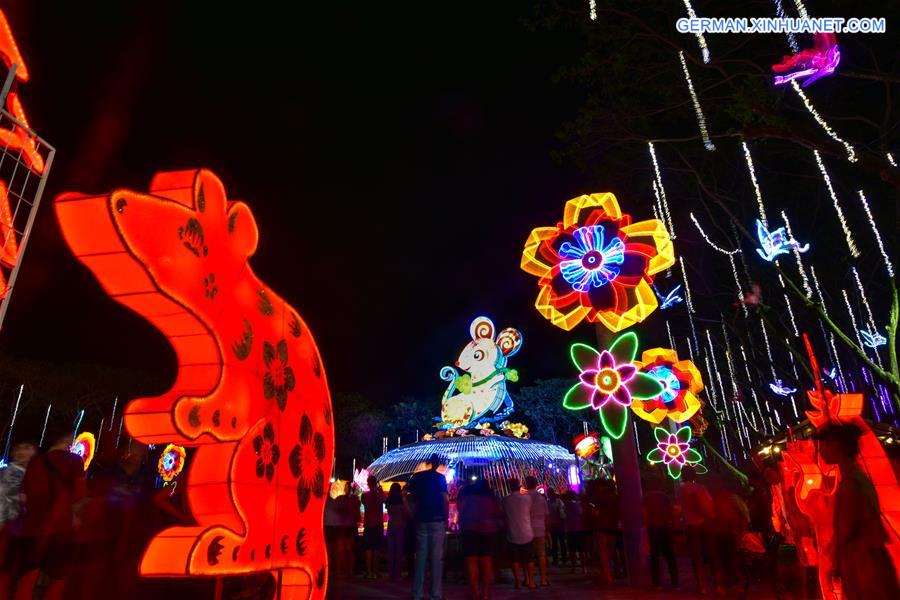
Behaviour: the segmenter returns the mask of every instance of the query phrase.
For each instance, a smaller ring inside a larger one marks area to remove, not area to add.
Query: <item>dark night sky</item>
[[[261,230],[261,245],[252,265],[262,278],[299,310],[317,336],[333,390],[362,392],[387,405],[405,395],[434,396],[436,411],[442,384],[436,375],[466,341],[469,321],[480,313],[491,316],[499,327],[514,326],[524,331],[525,346],[515,361],[526,383],[534,378],[570,375],[564,354],[572,337],[551,327],[534,312],[535,281],[517,268],[522,245],[532,226],[555,223],[566,199],[588,190],[583,174],[551,160],[555,130],[577,107],[577,95],[551,80],[570,42],[558,35],[527,32],[520,19],[527,6],[520,2],[402,3],[318,6],[293,13],[193,3],[61,3],[21,1],[4,4],[33,76],[22,92],[32,125],[59,150],[0,345],[6,353],[60,363],[74,361],[143,368],[171,377],[174,359],[162,337],[138,317],[115,305],[63,246],[50,206],[53,196],[63,191],[101,192],[119,186],[143,190],[156,170],[209,166],[222,178],[231,196],[249,201]]]

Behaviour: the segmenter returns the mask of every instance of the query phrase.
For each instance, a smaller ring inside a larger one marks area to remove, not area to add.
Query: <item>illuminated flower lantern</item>
[[[94,456],[96,445],[96,440],[94,435],[89,432],[81,432],[74,440],[69,452],[80,457],[84,463],[84,470],[87,470]]]
[[[228,198],[222,182],[208,170],[157,173],[147,193],[121,189],[102,195],[63,194],[56,199],[56,212],[65,241],[113,299],[139,313],[168,337],[179,366],[173,387],[161,396],[134,400],[125,409],[125,426],[134,438],[146,444],[172,443],[196,448],[186,478],[186,499],[196,524],[166,528],[156,534],[145,550],[139,567],[141,575],[159,577],[220,576],[270,571],[277,578],[279,598],[323,599],[328,576],[322,519],[334,449],[332,411],[326,378],[313,336],[296,311],[255,275],[248,261],[257,248],[258,230],[248,204]]]
[[[655,348],[643,352],[641,359],[637,364],[641,371],[655,378],[663,387],[662,392],[654,398],[634,401],[631,408],[637,416],[652,423],[660,423],[667,417],[676,423],[686,422],[700,410],[701,404],[696,394],[703,389],[702,375],[691,360],[679,360],[676,351],[669,349]]]
[[[689,464],[700,474],[707,472],[706,468],[701,464],[702,456],[696,449],[690,447],[692,434],[690,426],[685,425],[673,433],[661,427],[656,427],[653,432],[657,442],[656,447],[650,450],[646,459],[653,464],[663,463],[666,467],[669,475],[672,479],[680,478],[683,468]]]
[[[521,264],[522,269],[539,278],[539,292],[536,302],[537,310],[555,325],[568,331],[584,319],[594,323],[600,322],[614,333],[642,321],[659,306],[652,286],[654,275],[674,264],[673,246],[663,223],[655,219],[632,223],[630,215],[622,213],[612,192],[578,196],[566,203],[563,222],[554,227],[535,228],[525,244]]]
[[[620,439],[626,428],[628,411],[633,399],[645,399],[657,397],[663,390],[662,384],[652,376],[640,372],[635,362],[638,346],[637,336],[631,331],[618,337],[608,349],[600,352],[585,344],[577,343],[572,346],[570,352],[572,361],[580,371],[579,382],[569,389],[562,404],[568,409],[577,410],[590,407],[599,412],[601,422],[611,437]]]
[[[168,444],[164,450],[158,462],[158,472],[162,479],[165,485],[171,484],[176,479],[183,469],[185,461],[186,453],[183,447],[172,444]]]

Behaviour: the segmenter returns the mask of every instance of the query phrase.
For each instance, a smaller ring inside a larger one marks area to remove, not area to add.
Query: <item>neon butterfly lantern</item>
[[[578,196],[565,204],[563,221],[554,227],[540,227],[532,231],[524,247],[521,264],[523,270],[539,278],[539,291],[535,305],[538,311],[555,325],[567,331],[585,319],[593,323],[601,323],[611,331],[618,332],[647,318],[659,305],[652,286],[655,274],[674,265],[674,249],[665,225],[655,218],[632,224],[631,215],[622,213],[615,196],[611,192]]]
[[[646,459],[652,464],[662,463],[666,466],[668,474],[672,479],[679,479],[685,466],[692,466],[698,474],[706,473],[708,469],[701,463],[702,455],[695,449],[689,446],[693,435],[690,426],[684,425],[673,433],[662,427],[656,427],[653,432],[657,442],[656,447],[650,450]]]
[[[580,372],[578,383],[568,390],[563,401],[564,408],[578,410],[590,407],[599,412],[601,423],[612,438],[619,439],[624,434],[627,424],[628,410],[634,399],[646,400],[659,396],[664,390],[663,385],[655,378],[645,373],[640,372],[635,360],[638,348],[638,340],[635,332],[628,332],[618,337],[607,350],[600,352],[584,343],[575,343],[570,350],[571,359]]]
[[[803,50],[791,56],[785,56],[783,61],[772,66],[772,70],[780,75],[775,75],[774,82],[776,86],[783,85],[800,78],[806,78],[801,87],[805,88],[817,80],[834,72],[840,62],[841,54],[834,33],[823,32],[814,34],[814,47]]]
[[[158,462],[158,472],[163,480],[163,485],[174,485],[175,480],[181,472],[185,464],[186,452],[184,447],[169,443],[165,448]]]
[[[637,364],[641,371],[656,379],[663,387],[660,394],[652,398],[634,401],[631,408],[637,416],[652,423],[660,423],[667,417],[675,423],[681,423],[690,419],[701,409],[701,403],[697,395],[704,387],[701,374],[691,360],[680,360],[676,352],[670,349],[656,348],[643,352],[641,359]]]
[[[79,434],[74,440],[69,452],[80,457],[84,463],[84,470],[87,470],[94,456],[96,445],[96,440],[93,434],[85,431]]]
[[[809,244],[802,245],[795,239],[788,237],[784,226],[770,232],[759,219],[756,222],[758,240],[761,247],[756,249],[757,253],[765,260],[771,262],[780,255],[789,253],[792,249],[796,249],[800,253],[806,253],[809,249]]]

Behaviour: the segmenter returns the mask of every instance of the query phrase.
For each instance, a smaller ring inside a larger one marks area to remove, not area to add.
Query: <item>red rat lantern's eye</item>
[[[124,210],[127,205],[127,201],[123,198],[119,198],[116,202],[115,207],[117,212],[120,213],[124,213]]]

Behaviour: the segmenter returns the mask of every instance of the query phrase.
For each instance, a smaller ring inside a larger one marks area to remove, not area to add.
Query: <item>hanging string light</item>
[[[596,0],[589,0],[589,12],[591,21],[596,21],[597,17],[597,9]]]
[[[865,347],[862,340],[851,303],[850,304],[849,296],[846,289],[842,289],[842,293],[848,313],[850,317],[852,326],[856,336],[859,347],[861,349],[865,352]]]
[[[795,55],[799,50],[799,46],[794,35],[791,31],[786,32],[786,33],[791,50]],[[781,19],[785,18],[786,14],[781,0],[774,0],[776,16]]]
[[[690,218],[701,235],[708,245],[718,252],[727,255],[732,255],[741,252],[740,247],[730,251],[719,246],[712,241],[705,232],[692,212],[689,214]]]
[[[793,355],[793,353],[789,351],[788,354],[791,364],[792,370],[794,377],[795,381],[799,381],[799,377]],[[795,417],[799,419],[799,412],[797,406],[795,395],[791,394],[790,396],[793,410]],[[785,344],[789,346],[791,342],[787,339],[785,339]]]
[[[683,51],[679,51],[679,57],[694,107],[704,146],[708,151],[713,151],[716,149],[714,144],[710,141],[705,118],[700,105],[698,96],[696,92],[685,60]]]
[[[753,386],[753,381],[749,369],[749,365],[743,345],[741,343],[739,347],[743,360],[743,364],[747,378],[749,389],[755,405],[760,417],[764,425],[765,418],[761,404]]]
[[[741,305],[745,318],[749,316],[749,313],[746,305],[744,301],[744,295],[742,286],[739,279],[733,255],[729,255],[729,260],[731,267],[736,286],[737,287],[739,304]]]
[[[774,366],[774,361],[772,351],[766,330],[765,323],[760,316],[760,324],[763,335],[771,372],[774,380],[776,378],[776,374]]]
[[[802,90],[799,84],[795,80],[791,82],[791,86],[801,98],[808,111],[830,137],[837,142],[842,144],[845,148],[848,154],[848,158],[849,162],[854,163],[858,160],[854,148],[834,131],[814,108],[811,102]]]
[[[669,231],[670,237],[673,241],[676,237],[666,195],[665,189],[661,178],[661,174],[654,146],[652,142],[648,142],[649,151],[654,168],[656,180],[654,190],[657,195],[657,202],[661,204],[661,211],[665,216]]]
[[[676,351],[677,353],[677,350],[671,330],[670,325],[668,320],[665,321],[669,340],[670,348]]]
[[[684,286],[686,293],[686,300],[687,306],[689,313],[693,313],[694,311],[692,303],[692,299],[691,292],[687,277],[686,272],[684,265],[683,258],[679,255],[679,263],[681,268]]]
[[[841,209],[830,179],[818,150],[814,150],[814,155],[827,187],[832,200],[844,233],[847,244],[851,254],[854,258],[858,258],[860,254],[853,240],[852,233]]]
[[[808,12],[803,4],[802,0],[794,0],[794,3],[797,9],[799,16],[803,19],[810,19]]]
[[[830,334],[828,339],[830,344],[834,359],[835,364],[839,377],[839,381],[842,392],[848,392],[847,383],[839,358],[836,347],[834,334]]]
[[[878,230],[865,195],[863,190],[859,190],[858,193],[869,221],[887,269],[889,275],[892,279],[894,276],[894,272],[892,264],[884,246],[883,241]]]
[[[793,251],[799,272],[801,276],[804,288],[807,298],[812,297],[812,290],[810,286],[802,260],[801,255],[798,248],[794,247]],[[790,238],[794,239],[789,220],[788,219],[786,213],[782,210],[781,215],[785,223],[786,230]]]
[[[699,45],[704,63],[709,63],[710,59],[710,53],[704,36],[702,32],[697,32],[695,35]],[[697,16],[689,0],[684,0],[684,4],[687,10],[688,16],[691,19],[696,19]]]
[[[760,220],[767,230],[768,228],[768,224],[760,189],[756,175],[754,165],[748,146],[743,139],[741,143],[750,176],[759,209]]]
[[[722,380],[721,374],[716,361],[716,355],[714,351],[710,333],[707,328],[706,333],[709,351],[709,355],[711,359],[714,372],[715,373],[720,394],[722,398],[724,410],[727,419],[729,418],[728,403]]]
[[[799,331],[797,327],[789,296],[787,293],[785,283],[781,273],[778,273],[778,278],[780,283],[783,290],[783,294],[788,311],[793,331],[795,336],[799,337]]]
[[[859,276],[858,272],[855,266],[851,268],[861,299],[869,320],[869,325],[872,331],[876,331],[876,327],[873,313],[870,306]]]
[[[821,288],[819,284],[815,270],[815,266],[814,265],[810,267],[810,272],[813,282],[815,286],[816,294],[822,306],[824,315],[829,318],[830,318],[828,311]]]
[[[886,155],[887,159],[891,165],[892,166],[897,168],[897,164],[892,154],[893,153],[887,152]]]

